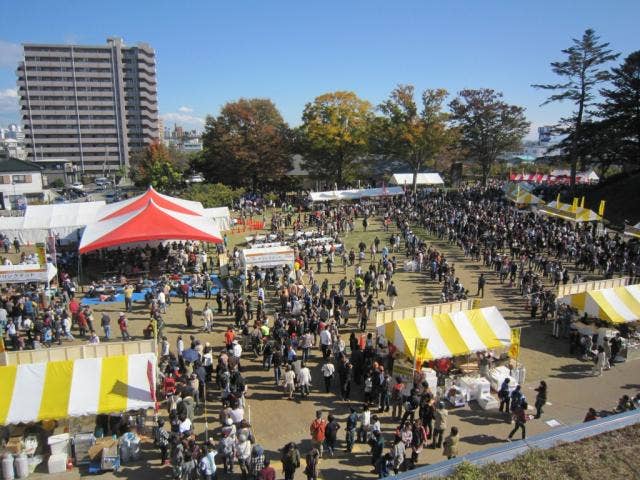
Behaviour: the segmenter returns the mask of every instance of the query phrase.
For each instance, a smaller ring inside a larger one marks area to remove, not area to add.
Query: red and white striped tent
[[[182,214],[197,216],[203,216],[205,212],[201,203],[168,196],[157,192],[151,185],[144,194],[122,201],[107,205],[102,209],[98,217],[101,220],[106,220],[139,210],[147,205],[151,199],[158,207]]]
[[[195,240],[213,243],[222,243],[222,237],[218,229],[209,218],[192,213],[180,212],[159,206],[154,199],[148,199],[146,203],[134,210],[114,212],[101,221],[88,225],[85,229],[80,243],[79,252],[83,254],[95,250],[126,244],[163,240]]]

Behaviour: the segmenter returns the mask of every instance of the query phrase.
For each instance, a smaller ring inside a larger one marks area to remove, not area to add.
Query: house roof
[[[0,158],[0,173],[11,172],[39,172],[43,170],[43,167],[34,163],[26,161],[11,157],[6,158]]]

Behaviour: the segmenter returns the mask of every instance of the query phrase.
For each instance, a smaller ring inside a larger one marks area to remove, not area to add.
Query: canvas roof
[[[439,173],[417,173],[416,185],[441,185],[445,183]],[[392,177],[392,183],[396,185],[413,185],[413,173],[394,173]]]
[[[138,210],[146,206],[149,200],[153,200],[156,205],[163,208],[180,213],[189,215],[200,216],[204,214],[204,209],[201,203],[168,196],[157,192],[151,185],[144,194],[125,200],[108,205],[100,212],[99,219],[106,220]]]
[[[52,229],[70,227],[83,227],[98,220],[99,213],[105,205],[105,201],[96,201],[94,202],[86,202],[44,205],[28,205],[26,209],[22,228],[27,229]]]
[[[88,225],[83,234],[80,244],[79,250],[81,254],[94,250],[132,243],[156,240],[196,240],[214,243],[222,242],[219,230],[210,219],[174,211],[158,206],[153,200],[149,200],[143,208]]]
[[[405,191],[400,187],[382,187],[380,188],[359,189],[341,190],[336,190],[320,192],[311,192],[310,197],[311,201],[326,201],[355,200],[370,197],[377,197],[403,195]]]

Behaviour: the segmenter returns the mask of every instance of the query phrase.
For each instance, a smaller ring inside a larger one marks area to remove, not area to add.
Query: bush
[[[185,190],[182,196],[186,199],[201,202],[205,208],[210,208],[222,206],[227,206],[231,207],[235,201],[239,200],[245,192],[241,187],[235,189],[221,183],[213,184],[203,184],[192,184]]]

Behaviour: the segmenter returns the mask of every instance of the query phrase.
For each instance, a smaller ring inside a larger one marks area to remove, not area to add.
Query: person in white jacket
[[[237,438],[235,452],[238,463],[242,473],[242,478],[247,478],[249,471],[249,462],[251,455],[252,445],[248,438],[244,433],[240,433]]]
[[[309,395],[311,386],[312,379],[311,375],[310,370],[305,363],[302,363],[301,366],[298,377],[301,391],[301,397],[303,398]]]

